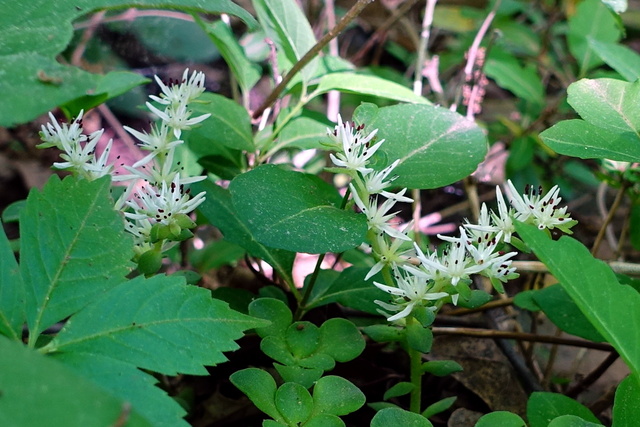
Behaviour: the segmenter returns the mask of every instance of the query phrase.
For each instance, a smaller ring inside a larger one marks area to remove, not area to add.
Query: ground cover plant
[[[593,0],[527,2],[516,0],[476,2],[423,1],[169,0],[85,0],[62,4],[37,0],[24,4],[2,2],[0,136],[3,229],[0,242],[0,424],[10,426],[392,426],[633,426],[640,412],[640,303],[637,261],[640,238],[638,161],[640,154],[640,56],[631,47],[640,28],[633,2]]]

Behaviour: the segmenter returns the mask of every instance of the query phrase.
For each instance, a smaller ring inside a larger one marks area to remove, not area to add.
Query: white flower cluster
[[[390,223],[398,212],[391,212],[396,202],[413,202],[405,195],[407,188],[395,193],[385,191],[396,177],[388,177],[398,164],[398,159],[382,171],[376,172],[368,166],[370,158],[379,148],[384,140],[371,144],[378,130],[364,135],[364,127],[342,122],[339,116],[336,128],[327,132],[341,151],[329,156],[335,165],[352,178],[349,187],[356,205],[366,216],[369,229],[368,238],[373,255],[377,261],[366,276],[365,281],[381,271],[386,283],[373,282],[375,286],[393,296],[389,302],[375,301],[382,309],[388,321],[398,321],[410,315],[417,308],[435,311],[448,301],[457,304],[460,296],[466,300],[471,294],[471,275],[478,274],[488,277],[496,290],[503,292],[503,283],[518,276],[511,264],[516,252],[501,252],[501,247],[516,240],[512,235],[515,231],[514,220],[535,224],[541,229],[557,228],[570,233],[570,227],[576,223],[566,212],[566,207],[558,207],[561,200],[557,186],[544,196],[541,189],[535,190],[528,186],[523,196],[517,193],[510,180],[507,184],[512,196],[508,209],[498,185],[496,191],[498,211],[489,213],[487,206],[483,204],[478,224],[467,223],[460,227],[458,237],[437,236],[448,243],[442,251],[424,252],[408,234],[411,223],[401,231]],[[382,203],[379,197],[387,198]]]
[[[83,134],[82,113],[70,124],[59,124],[51,113],[51,123],[42,127],[40,148],[57,147],[63,152],[60,156],[66,161],[53,164],[56,168],[68,170],[83,178],[91,180],[110,174],[113,181],[127,182],[127,188],[116,203],[116,208],[124,212],[126,229],[134,236],[136,254],[139,256],[152,249],[165,250],[172,244],[168,241],[179,239],[184,228],[191,228],[192,224],[186,215],[193,211],[204,199],[204,192],[192,197],[183,185],[205,179],[205,176],[191,177],[185,176],[179,162],[174,162],[175,148],[184,142],[180,138],[182,130],[186,130],[208,118],[210,113],[191,118],[192,113],[187,106],[204,92],[204,73],[194,71],[190,77],[186,69],[180,82],[171,82],[167,86],[156,76],[155,78],[162,90],[160,97],[151,95],[152,100],[166,107],[162,111],[147,101],[147,107],[160,118],[160,122],[151,126],[150,133],[144,133],[125,126],[126,130],[139,140],[141,149],[150,153],[131,166],[121,165],[130,173],[118,175],[114,171],[114,165],[107,163],[112,144],[111,139],[99,158],[95,154],[95,148],[104,130],[100,130],[87,136]],[[154,223],[165,227],[164,231],[153,233]],[[135,186],[139,187],[131,198]],[[145,184],[140,186],[142,180]]]

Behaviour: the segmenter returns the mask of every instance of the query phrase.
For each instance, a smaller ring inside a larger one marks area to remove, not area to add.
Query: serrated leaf
[[[349,72],[339,72],[327,74],[320,78],[319,85],[313,92],[313,96],[317,96],[335,90],[346,93],[351,93],[363,95],[368,95],[410,103],[421,104],[431,104],[429,100],[419,95],[414,94],[412,90],[397,83],[372,75]]]
[[[536,303],[556,326],[566,332],[592,341],[599,342],[605,341],[602,336],[582,313],[578,307],[564,289],[558,284],[537,291],[533,297]]]
[[[181,418],[187,413],[179,404],[164,391],[154,385],[159,381],[152,376],[137,369],[133,365],[100,355],[73,352],[56,354],[52,357],[83,377],[97,384],[116,398],[129,402],[134,410],[147,419],[156,427],[188,427],[188,423]]]
[[[640,140],[634,133],[619,133],[599,128],[583,120],[563,120],[539,134],[545,143],[555,151],[561,154],[585,159],[598,158],[606,158],[612,160],[634,162],[640,158]]]
[[[365,216],[340,209],[341,197],[334,188],[317,177],[285,169],[276,165],[262,165],[235,178],[230,185],[233,203],[236,211],[258,241],[270,247],[310,253],[341,252],[359,245],[364,241],[367,228]]]
[[[252,2],[259,20],[268,37],[278,46],[278,50],[284,54],[288,63],[278,61],[281,73],[286,71],[316,44],[314,33],[309,22],[297,3],[292,0],[253,0]],[[319,60],[315,58],[304,67],[300,74],[305,82],[309,81],[317,69]]]
[[[0,369],[0,384],[2,384],[2,397],[0,401],[0,425],[16,427],[31,427],[45,424],[53,426],[78,427],[101,427],[114,425],[124,416],[127,421],[127,427],[153,426],[134,409],[129,412],[125,402],[112,396],[82,376],[58,362],[27,349],[19,343],[11,342],[0,335],[0,365],[11,369]]]
[[[593,258],[586,247],[576,240],[564,235],[557,241],[553,241],[533,225],[516,224],[518,233],[557,279],[583,313],[600,334],[615,348],[635,375],[640,374],[640,330],[636,327],[640,322],[640,312],[634,308],[640,306],[640,294],[629,286],[620,285],[610,267],[600,260]]]
[[[73,31],[72,21],[79,17],[97,9],[106,8],[114,9],[131,7],[131,0],[81,0],[59,4],[44,0],[33,0],[23,4],[10,2],[3,6],[3,12],[0,16],[0,28],[3,28],[3,38],[0,47],[0,90],[5,95],[0,107],[0,126],[10,126],[28,121],[53,108],[84,96],[90,91],[97,96],[96,87],[103,76],[88,73],[76,67],[64,66],[56,61],[56,56],[65,49],[72,39]],[[228,0],[214,0],[204,3],[199,0],[173,0],[170,7],[194,13],[227,13],[238,16],[252,27],[256,23],[252,16],[239,6]],[[134,3],[137,8],[158,7],[159,3],[153,0],[138,0]]]
[[[236,350],[239,346],[233,341],[242,337],[244,330],[263,325],[263,321],[238,313],[230,309],[226,303],[211,298],[208,290],[185,284],[183,277],[158,275],[146,280],[140,277],[120,285],[100,299],[70,318],[66,325],[45,349],[50,352],[81,352],[102,355],[130,363],[141,368],[169,375],[180,373],[202,375],[208,373],[203,365],[215,365],[227,360],[223,352]]]
[[[17,262],[1,223],[0,221],[0,333],[11,339],[19,341],[22,339],[22,329],[25,319],[25,293],[24,286]]]
[[[628,47],[617,43],[604,42],[589,38],[589,45],[594,52],[609,66],[619,73],[629,82],[633,82],[640,78],[640,55],[636,52]]]
[[[364,405],[366,399],[364,394],[353,384],[349,381],[341,377],[329,375],[321,378],[317,381],[313,389],[313,401],[314,405],[313,412],[314,415],[325,414],[332,414],[338,416],[342,416],[354,412]]]
[[[640,417],[640,405],[636,404],[640,401],[640,381],[636,375],[630,375],[619,384],[615,394],[615,399],[613,409],[614,427],[634,427]]]
[[[588,70],[602,63],[600,59],[589,45],[589,39],[592,39],[605,42],[615,42],[619,40],[621,36],[621,31],[612,12],[599,0],[585,0],[578,5],[575,14],[569,18],[569,28],[567,36],[569,49],[578,62],[580,71],[580,75],[584,75]]]
[[[46,328],[76,312],[116,285],[124,281],[131,265],[132,242],[129,236],[125,233],[121,217],[113,208],[113,203],[109,196],[110,179],[106,177],[92,182],[68,177],[61,181],[53,175],[41,191],[32,190],[28,196],[27,203],[20,216],[21,254],[20,266],[26,292],[26,314],[30,332],[30,340],[34,340]]]
[[[368,131],[379,129],[377,136],[386,140],[378,151],[386,156],[387,162],[375,168],[380,170],[397,159],[401,160],[393,172],[398,178],[393,184],[402,187],[426,189],[441,187],[457,181],[471,174],[484,159],[487,149],[487,143],[483,131],[473,122],[445,108],[429,105],[414,105],[403,104],[378,109],[372,121],[366,123]],[[359,121],[357,111],[354,120]]]
[[[564,415],[575,415],[592,422],[598,423],[598,420],[588,408],[576,401],[568,397],[561,394],[546,392],[533,392],[527,403],[527,417],[531,427],[548,427],[549,423],[557,417]]]
[[[236,150],[254,151],[254,146],[250,118],[246,110],[234,101],[223,96],[206,92],[199,97],[197,101],[188,106],[196,113],[209,113],[210,117],[189,133],[189,148],[200,157],[214,154],[218,154],[217,146],[221,145]]]
[[[373,314],[379,314],[377,310],[380,308],[374,301],[388,299],[388,294],[373,285],[373,281],[377,281],[382,282],[381,275],[377,275],[367,281],[364,280],[370,269],[359,267],[350,267],[340,272],[336,272],[332,270],[321,270],[318,280],[311,293],[306,309],[314,308],[336,302],[345,306]]]
[[[292,269],[296,253],[285,250],[270,248],[259,242],[253,235],[250,229],[240,218],[231,200],[231,195],[229,191],[224,189],[210,181],[206,180],[191,185],[192,191],[196,194],[202,191],[207,191],[207,199],[197,208],[210,223],[220,229],[226,240],[240,245],[252,255],[263,260],[273,267],[289,286],[293,286]]]
[[[206,23],[199,19],[197,21],[205,30],[218,49],[225,60],[243,92],[247,93],[257,82],[261,76],[261,72],[260,67],[256,64],[251,62],[246,56],[243,49],[237,41],[228,25],[221,21],[216,21],[212,23]]]

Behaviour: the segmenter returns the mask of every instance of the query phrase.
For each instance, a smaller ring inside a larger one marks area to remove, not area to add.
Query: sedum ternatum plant
[[[636,425],[640,398],[640,362],[636,326],[640,323],[636,252],[640,247],[637,165],[640,161],[639,55],[621,43],[627,1],[530,2],[519,0],[441,4],[436,0],[394,3],[357,0],[343,11],[331,1],[252,0],[248,9],[229,0],[136,0],[78,0],[69,6],[38,0],[4,9],[0,23],[5,30],[0,49],[0,87],[5,95],[0,112],[0,161],[32,155],[25,129],[40,137],[39,148],[57,148],[56,175],[3,210],[0,238],[0,383],[0,426],[111,426],[260,425],[268,427],[419,426],[463,425],[459,413],[472,414],[464,426],[505,426]],[[565,372],[556,366],[557,348],[542,345],[583,347],[573,365],[591,348],[608,354],[593,372]],[[614,381],[617,391],[596,389],[613,399],[612,416],[584,392],[619,357],[630,372]],[[594,222],[581,213],[582,194],[594,191],[603,216]],[[114,38],[136,36],[136,53],[123,52]],[[458,334],[488,345],[467,354]],[[495,378],[476,386],[478,360]],[[131,164],[121,154],[127,137],[136,143]],[[150,124],[142,128],[121,125],[130,115]],[[370,37],[365,43],[351,33],[363,23]],[[556,326],[557,334],[542,334],[536,327],[547,322]],[[107,126],[97,131],[91,124],[96,116]],[[149,99],[139,89],[151,82]],[[500,353],[509,360],[497,371]],[[608,265],[595,257],[617,259]]]

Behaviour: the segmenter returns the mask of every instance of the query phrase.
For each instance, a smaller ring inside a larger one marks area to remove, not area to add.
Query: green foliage
[[[434,360],[423,363],[422,368],[423,372],[427,372],[437,376],[446,376],[456,372],[461,372],[463,369],[461,365],[454,361],[450,360]]]
[[[442,399],[428,406],[422,413],[425,418],[429,418],[437,414],[447,410],[454,404],[457,398],[456,396],[446,398]]]
[[[371,427],[385,427],[393,425],[400,425],[410,427],[432,427],[432,423],[423,416],[398,408],[385,408],[376,413],[371,422]]]
[[[614,423],[615,427],[632,427],[637,421],[640,414],[640,408],[637,404],[640,398],[640,383],[637,375],[630,375],[620,383],[616,391],[613,412]]]
[[[52,177],[42,191],[32,190],[20,215],[21,251],[20,268],[26,294],[26,318],[32,340],[48,327],[76,312],[94,299],[123,282],[131,266],[132,248],[131,240],[124,232],[121,218],[113,209],[108,194],[110,182],[107,178],[91,182],[76,180],[70,177],[61,181],[56,177]]]
[[[47,424],[74,427],[99,427],[111,425],[123,416],[128,420],[127,426],[152,426],[149,420],[142,417],[135,407],[132,410],[122,398],[117,398],[59,362],[43,356],[19,344],[0,336],[0,362],[3,366],[12,368],[0,370],[0,382],[2,386],[2,399],[0,399],[0,423],[5,426],[28,427],[42,424],[45,419]]]
[[[526,427],[526,423],[522,419],[521,417],[513,413],[506,411],[497,411],[486,414],[479,419],[475,426],[476,427],[491,427],[499,425],[505,427]]]
[[[401,104],[372,110],[368,105],[366,110],[355,110],[354,121],[361,123],[365,123],[368,129],[381,129],[377,136],[387,140],[379,151],[388,161],[376,167],[380,170],[396,159],[401,159],[399,164],[393,171],[399,176],[394,185],[412,188],[435,188],[450,184],[470,174],[484,158],[487,149],[485,136],[476,124],[444,108],[430,105],[417,105]]]
[[[598,423],[598,419],[586,407],[574,400],[561,394],[545,392],[533,392],[530,397],[527,404],[527,416],[530,427],[547,427],[551,421],[558,417],[565,415],[574,415],[590,422]]]
[[[10,126],[28,121],[49,110],[83,97],[92,92],[94,97],[102,94],[99,103],[118,95],[118,91],[101,89],[100,85],[106,76],[92,74],[75,67],[62,65],[54,59],[69,43],[72,37],[72,21],[89,12],[102,8],[125,9],[134,5],[139,8],[158,6],[162,3],[152,0],[125,1],[121,0],[84,0],[61,5],[42,0],[36,0],[23,4],[7,4],[0,19],[0,27],[5,28],[0,53],[4,76],[0,83],[0,89],[6,95],[0,107],[0,126]],[[171,6],[192,12],[227,13],[241,17],[252,26],[256,22],[245,10],[228,0],[212,0],[204,5],[198,0],[173,0]],[[116,80],[130,81],[136,78],[135,84],[142,84],[145,80],[128,73],[118,73]],[[91,98],[86,100],[84,108],[97,105]]]
[[[22,330],[22,326],[25,320],[25,290],[20,273],[19,268],[9,242],[2,228],[0,228],[0,282],[3,286],[0,286],[0,334],[17,341],[21,340]]]
[[[604,158],[621,161],[634,161],[640,158],[640,138],[638,134],[640,123],[637,106],[640,83],[629,83],[612,79],[583,79],[571,85],[568,90],[569,96],[568,101],[584,120],[566,120],[558,123],[540,134],[541,138],[552,148],[560,153],[581,158]]]
[[[230,186],[233,204],[238,214],[258,241],[270,247],[310,253],[339,252],[352,248],[362,243],[367,230],[364,216],[340,209],[341,198],[334,188],[315,176],[288,170],[276,165],[263,165],[234,179]]]
[[[531,225],[517,224],[518,233],[533,250],[536,255],[549,269],[585,316],[599,333],[615,348],[634,374],[638,375],[640,371],[640,346],[637,339],[638,330],[635,326],[640,320],[640,313],[635,309],[640,303],[640,296],[632,287],[620,285],[613,271],[603,262],[592,257],[586,247],[576,240],[566,236],[555,242]]]

